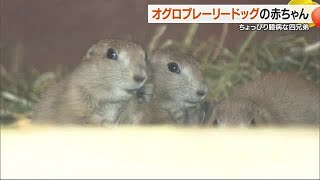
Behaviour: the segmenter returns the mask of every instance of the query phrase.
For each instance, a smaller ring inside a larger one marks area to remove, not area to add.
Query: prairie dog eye
[[[168,62],[168,66],[167,64],[169,71],[170,71],[174,73],[178,73],[176,74],[180,73],[180,68],[178,64],[174,62],[170,62],[169,64]]]
[[[106,55],[107,57],[108,58],[113,60],[117,60],[118,56],[117,52],[112,48],[109,48],[107,51]]]

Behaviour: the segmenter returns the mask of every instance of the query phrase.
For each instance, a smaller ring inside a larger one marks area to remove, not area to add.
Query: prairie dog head
[[[202,73],[198,62],[191,56],[186,55],[172,49],[168,49],[164,50],[159,50],[155,52],[152,56],[150,61],[150,65],[152,73],[151,78],[155,86],[155,92],[162,98],[173,101],[177,103],[186,107],[194,106],[200,103],[206,97],[208,90],[207,86],[204,81],[204,77]]]
[[[104,39],[91,46],[87,53],[83,59],[86,65],[82,69],[87,69],[84,79],[89,79],[87,83],[90,88],[99,92],[99,90],[109,93],[111,98],[115,100],[119,97],[119,98],[123,97],[127,94],[136,90],[142,87],[145,83],[147,79],[146,64],[146,53],[141,45],[131,41],[122,40],[114,39]]]
[[[238,127],[240,126],[245,127],[256,126],[264,123],[267,112],[263,109],[257,106],[257,104],[250,100],[245,98],[228,98],[219,102],[215,107],[212,116],[211,116],[209,121],[209,125],[220,126],[233,126]]]

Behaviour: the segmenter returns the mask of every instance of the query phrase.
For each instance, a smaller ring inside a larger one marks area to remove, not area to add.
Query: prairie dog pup
[[[320,92],[319,87],[317,87],[310,82],[293,74],[285,73],[276,73],[272,74],[267,74],[256,79],[234,90],[234,94],[228,98],[221,101],[215,106],[213,113],[208,123],[220,126],[244,126],[267,125],[272,125],[276,124],[280,125],[315,124],[320,124]]]
[[[69,76],[48,88],[48,90],[44,95],[35,110],[34,119],[35,122],[49,122],[62,123],[93,124],[112,123],[116,122],[120,111],[129,100],[134,95],[135,91],[143,86],[147,80],[146,65],[146,53],[141,45],[131,41],[112,39],[106,39],[98,42],[90,48],[80,64]]]
[[[172,49],[156,50],[151,56],[148,66],[150,69],[150,81],[153,85],[153,93],[151,102],[147,104],[151,123],[157,123],[190,124],[197,124],[205,117],[205,113],[201,106],[201,104],[207,95],[208,89],[206,84],[198,62],[191,56],[181,53],[177,50]]]

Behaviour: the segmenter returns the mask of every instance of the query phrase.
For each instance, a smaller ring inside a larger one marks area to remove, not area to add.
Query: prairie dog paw
[[[153,92],[153,88],[154,88],[153,84],[146,84],[138,90],[136,94],[139,103],[149,102],[151,100]]]

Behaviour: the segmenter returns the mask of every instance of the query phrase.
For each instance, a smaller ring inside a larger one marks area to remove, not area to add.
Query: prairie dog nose
[[[202,83],[201,88],[198,89],[196,93],[198,96],[203,98],[207,95],[208,91],[208,89],[206,85],[204,83],[203,85]]]
[[[147,78],[147,74],[145,68],[139,65],[135,71],[135,73],[133,75],[133,80],[136,82],[140,83],[146,80]]]
[[[144,75],[134,75],[133,77],[134,81],[135,81],[139,83],[139,82],[143,82],[147,77]]]
[[[197,93],[198,96],[201,97],[205,96],[207,93],[205,90],[198,90]]]

